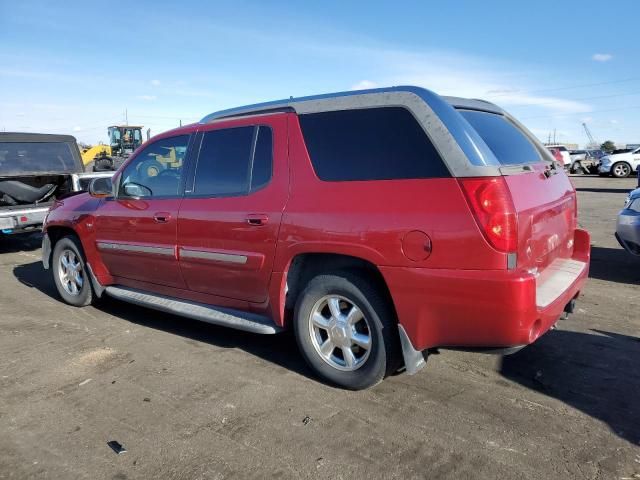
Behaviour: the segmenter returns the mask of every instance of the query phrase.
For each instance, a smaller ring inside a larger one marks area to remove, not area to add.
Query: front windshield
[[[119,130],[114,128],[111,132],[110,134],[111,138],[110,139],[111,145],[118,145],[120,141],[121,136]]]

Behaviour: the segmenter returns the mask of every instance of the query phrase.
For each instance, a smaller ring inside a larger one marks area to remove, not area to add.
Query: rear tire
[[[341,271],[330,274],[318,275],[310,281],[297,300],[294,312],[294,333],[302,355],[314,371],[325,380],[347,389],[356,390],[368,388],[377,384],[386,376],[392,374],[400,367],[402,360],[397,324],[394,312],[387,295],[379,288],[371,284],[370,280],[355,272]]]
[[[53,250],[51,267],[55,284],[59,294],[64,301],[70,305],[78,307],[86,306],[92,303],[93,295],[91,284],[82,247],[78,239],[73,236],[66,236],[59,240],[55,245]]]
[[[614,177],[619,178],[625,178],[629,176],[632,170],[630,165],[625,162],[617,162],[612,165],[611,169],[611,173]]]

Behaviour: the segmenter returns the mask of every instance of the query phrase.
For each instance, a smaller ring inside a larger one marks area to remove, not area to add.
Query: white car
[[[606,155],[601,158],[598,168],[598,173],[602,175],[611,175],[618,178],[628,177],[633,172],[637,172],[640,165],[640,147],[630,152]]]
[[[566,168],[570,168],[572,161],[569,150],[564,145],[552,144],[550,145],[545,145],[546,148],[550,150],[558,150],[563,160],[563,166]]]

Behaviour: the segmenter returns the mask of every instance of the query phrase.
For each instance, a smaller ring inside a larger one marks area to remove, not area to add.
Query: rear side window
[[[307,149],[317,176],[323,181],[343,181],[376,180],[446,177],[450,175],[437,151],[419,124],[408,110],[398,107],[378,108],[338,111],[301,115],[299,118]]]
[[[503,115],[479,111],[465,110],[458,110],[462,115],[472,126],[479,134],[498,160],[503,165],[515,165],[520,164],[533,163],[541,161],[541,157],[533,144],[517,126],[512,123]]]
[[[197,162],[195,176],[193,195],[202,196],[222,196],[245,195],[252,191],[258,190],[269,183],[272,173],[272,132],[270,128],[263,126],[258,127],[248,126],[242,127],[216,130],[204,133]]]

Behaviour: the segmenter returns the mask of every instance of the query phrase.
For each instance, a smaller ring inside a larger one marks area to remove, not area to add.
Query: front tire
[[[54,247],[52,257],[52,271],[55,284],[59,294],[65,302],[73,306],[82,307],[91,304],[93,299],[93,294],[86,266],[86,260],[80,242],[76,237],[70,236],[66,236],[59,240]]]
[[[613,164],[611,168],[611,173],[614,177],[619,178],[625,178],[629,176],[632,170],[630,165],[625,162],[618,162]]]
[[[399,344],[398,330],[394,312],[387,295],[371,284],[370,280],[356,273],[346,271],[315,276],[299,296],[294,310],[294,331],[299,348],[306,361],[319,376],[332,383],[351,390],[360,390],[376,385],[387,375],[394,373],[399,367],[402,359]]]

